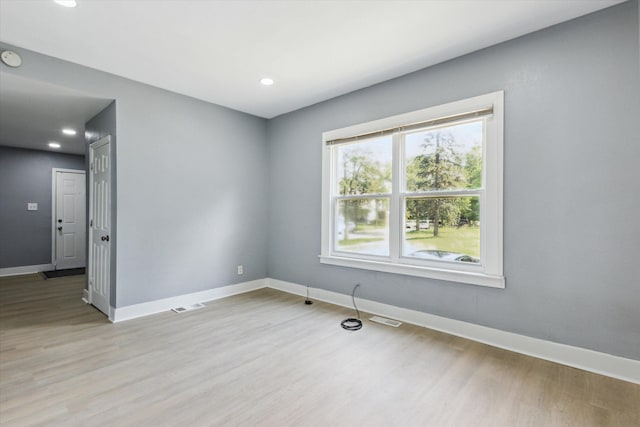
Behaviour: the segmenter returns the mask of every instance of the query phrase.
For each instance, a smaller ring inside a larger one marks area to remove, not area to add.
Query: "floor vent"
[[[173,311],[177,313],[181,313],[184,312],[198,309],[206,307],[205,306],[205,305],[200,303],[196,303],[196,304],[180,307],[172,308],[172,312]]]
[[[389,319],[377,316],[374,316],[369,319],[372,321],[386,325],[394,327],[398,327],[403,323],[396,320]]]

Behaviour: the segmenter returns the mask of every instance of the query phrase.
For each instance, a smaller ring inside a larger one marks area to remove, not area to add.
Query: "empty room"
[[[157,0],[0,0],[0,426],[640,426],[640,196],[640,16],[638,0],[397,0]]]

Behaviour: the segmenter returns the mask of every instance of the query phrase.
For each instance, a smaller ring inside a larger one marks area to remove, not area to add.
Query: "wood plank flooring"
[[[340,320],[354,315],[350,310],[318,302],[308,307],[300,297],[265,289],[208,303],[203,309],[180,314],[169,312],[112,325],[101,313],[81,301],[84,276],[43,280],[38,274],[0,279],[0,425],[5,426],[484,426],[640,426],[640,385],[620,381],[406,324],[398,329],[366,321],[362,330],[350,333],[339,328]]]

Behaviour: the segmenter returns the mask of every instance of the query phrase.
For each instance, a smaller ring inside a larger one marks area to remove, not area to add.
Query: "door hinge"
[[[93,170],[94,169],[94,165],[92,164],[90,164],[90,170]]]
[[[93,219],[91,219],[89,223],[89,226],[92,227],[93,227]]]

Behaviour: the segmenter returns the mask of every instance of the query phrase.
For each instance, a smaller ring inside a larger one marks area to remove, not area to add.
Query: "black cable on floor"
[[[342,321],[341,325],[343,329],[351,331],[355,331],[362,328],[362,322],[360,319],[360,314],[355,301],[355,294],[356,290],[361,284],[356,284],[353,289],[352,294],[352,301],[357,315],[357,319],[355,318],[348,318]]]
[[[309,299],[309,287],[307,284],[307,292],[305,302],[306,305],[310,305],[313,304],[313,301]]]

